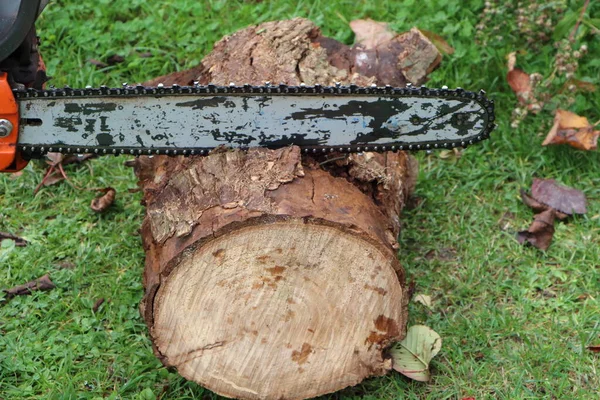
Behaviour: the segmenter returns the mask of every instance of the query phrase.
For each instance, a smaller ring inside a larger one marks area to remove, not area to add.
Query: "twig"
[[[82,190],[84,189],[80,188],[73,183],[67,175],[63,168],[62,163],[59,163],[58,166],[62,176],[67,182],[67,183],[75,189],[78,190]]]
[[[345,159],[349,156],[345,155],[344,156],[328,159],[318,164],[322,166],[323,165],[332,162]]]
[[[574,38],[579,26],[581,23],[586,10],[589,4],[590,0],[586,0],[583,7],[579,17],[574,28],[573,29],[569,37],[569,41],[573,43]]]
[[[51,166],[47,169],[46,173],[43,178],[34,190],[34,196],[44,184],[45,181],[50,174],[54,171],[55,167],[56,166]]]

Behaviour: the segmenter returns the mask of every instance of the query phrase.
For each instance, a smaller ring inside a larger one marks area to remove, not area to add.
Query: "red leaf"
[[[518,99],[521,104],[526,104],[531,96],[532,88],[529,74],[517,68],[508,71],[507,78],[508,83],[517,96]]]

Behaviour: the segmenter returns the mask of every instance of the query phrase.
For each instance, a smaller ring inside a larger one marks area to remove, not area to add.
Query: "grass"
[[[413,382],[393,372],[327,398],[354,399],[541,399],[596,399],[600,383],[600,358],[585,347],[600,340],[600,153],[539,146],[552,118],[550,111],[526,119],[517,129],[510,127],[511,111],[517,103],[505,80],[505,56],[519,50],[519,65],[529,72],[551,73],[554,54],[551,41],[534,50],[527,48],[512,24],[502,30],[503,38],[490,31],[487,46],[478,45],[473,39],[484,1],[290,1],[188,1],[101,0],[97,1],[61,0],[50,5],[39,22],[43,50],[53,84],[73,86],[132,83],[196,65],[219,38],[251,24],[297,16],[312,18],[325,34],[350,44],[354,40],[347,21],[367,17],[388,22],[399,32],[416,25],[444,36],[456,49],[431,76],[428,86],[460,86],[471,89],[484,88],[497,104],[499,126],[490,141],[467,149],[459,159],[419,154],[421,169],[416,193],[418,205],[404,213],[400,256],[409,277],[417,283],[417,292],[434,296],[432,311],[418,304],[410,304],[410,324],[423,323],[435,329],[444,339],[442,351],[433,362],[433,380],[427,384]],[[0,308],[0,399],[201,399],[218,397],[166,369],[154,358],[137,306],[142,295],[141,277],[144,256],[138,232],[143,215],[139,193],[129,193],[136,186],[132,171],[123,166],[123,158],[104,158],[66,170],[74,183],[84,187],[114,186],[118,193],[116,205],[105,215],[95,215],[88,207],[94,193],[79,191],[64,183],[32,193],[43,174],[43,165],[32,162],[20,177],[0,176],[0,230],[19,234],[31,242],[26,248],[16,248],[10,240],[0,245],[0,287],[10,287],[49,273],[59,288],[52,291],[14,298]],[[534,177],[553,178],[583,190],[589,201],[588,214],[558,224],[553,245],[545,252],[517,244],[513,233],[527,227],[533,213],[520,202],[519,189],[530,185]],[[589,32],[597,20],[588,17],[575,41],[588,43],[589,53],[581,59],[577,77],[598,82],[600,74],[600,41]],[[569,108],[593,121],[600,119],[600,95],[583,92]],[[568,36],[584,0],[568,2],[568,17],[556,39]],[[101,71],[87,62],[88,58],[103,59],[112,54],[124,55],[126,61]],[[600,3],[591,1],[586,16],[600,15]],[[98,298],[108,299],[95,313],[90,310]],[[153,56],[143,59],[138,54],[148,52]]]

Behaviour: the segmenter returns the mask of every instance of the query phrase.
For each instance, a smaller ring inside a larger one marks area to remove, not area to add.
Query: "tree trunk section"
[[[383,356],[385,347],[405,336],[408,297],[403,271],[397,259],[397,237],[400,228],[399,214],[414,185],[417,170],[413,160],[404,153],[305,156],[296,146],[274,150],[254,148],[247,151],[220,149],[205,157],[138,157],[135,169],[144,192],[146,213],[141,232],[146,253],[144,279],[145,295],[140,307],[158,357],[167,366],[175,367],[182,376],[224,396],[245,399],[303,399],[333,392],[362,381],[366,377],[385,374],[391,367],[391,361]],[[188,79],[221,84],[232,82],[259,84],[266,80],[291,84],[340,81],[366,84],[375,79],[333,66],[334,46],[320,46],[325,40],[312,22],[297,19],[254,26],[223,39],[197,69],[161,78],[166,83],[189,84]]]

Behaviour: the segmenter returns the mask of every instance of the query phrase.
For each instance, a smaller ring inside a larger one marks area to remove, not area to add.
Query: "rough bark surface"
[[[351,47],[322,35],[318,27],[308,20],[299,18],[291,20],[270,22],[244,29],[224,38],[216,43],[213,50],[197,68],[160,77],[147,82],[151,86],[159,83],[168,84],[190,85],[196,82],[228,85],[231,81],[240,84],[262,84],[266,81],[291,85],[306,84],[332,85],[336,82],[351,83],[364,86],[374,83],[401,87],[409,83],[421,86],[427,79],[427,75],[439,65],[442,57],[430,40],[415,28],[394,37],[376,48],[367,48],[359,43]]]
[[[358,383],[368,376],[385,374],[391,367],[390,359],[384,359],[383,348],[405,335],[408,299],[403,271],[396,257],[399,214],[415,183],[416,165],[406,153],[362,154],[303,157],[296,146],[275,150],[256,148],[247,151],[220,149],[205,157],[139,157],[135,166],[147,209],[141,232],[146,252],[144,280],[145,294],[140,309],[148,325],[157,356],[165,365],[176,367],[181,375],[225,396],[248,399],[302,399],[329,393]],[[374,80],[331,63],[333,40],[326,46],[319,45],[325,40],[310,21],[296,19],[250,27],[220,41],[196,70],[158,79],[153,82],[188,84],[187,79],[223,84],[233,82],[259,84],[266,80],[291,84],[341,81],[367,85]]]

